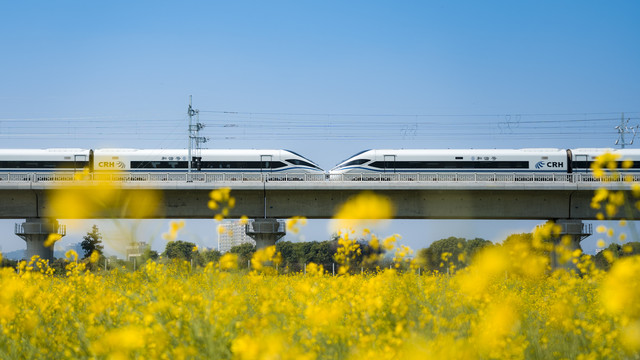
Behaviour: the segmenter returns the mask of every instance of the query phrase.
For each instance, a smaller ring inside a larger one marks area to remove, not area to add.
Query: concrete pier
[[[250,219],[246,225],[245,230],[247,235],[254,239],[256,242],[256,249],[260,249],[275,245],[276,241],[286,235],[286,228],[285,221],[269,218]]]
[[[584,224],[582,220],[572,219],[558,219],[553,222],[561,227],[561,231],[558,237],[554,239],[554,249],[551,254],[551,265],[553,269],[561,268],[574,269],[577,268],[568,255],[577,249],[583,250],[581,248],[580,242],[589,236],[593,233],[591,224]]]
[[[46,260],[53,261],[54,245],[49,246],[45,246],[45,243],[51,234],[56,234],[62,237],[66,235],[66,225],[60,225],[57,220],[44,218],[29,218],[23,223],[19,224],[15,224],[15,234],[25,240],[27,245],[25,259],[28,260],[37,255],[41,258]]]

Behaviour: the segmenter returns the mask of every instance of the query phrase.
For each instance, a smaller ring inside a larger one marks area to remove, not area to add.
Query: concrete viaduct
[[[513,178],[469,178],[469,174],[454,176],[447,174],[442,179],[432,178],[428,181],[407,177],[399,177],[368,181],[355,178],[330,180],[322,178],[292,180],[263,174],[257,180],[235,175],[231,177],[216,177],[167,174],[164,178],[154,174],[145,176],[128,174],[108,182],[117,186],[120,199],[128,199],[129,195],[152,190],[160,200],[142,216],[128,209],[124,204],[115,212],[119,218],[212,218],[215,213],[208,206],[210,190],[229,187],[237,205],[230,210],[228,218],[238,218],[243,215],[256,220],[253,235],[261,246],[276,242],[274,233],[282,232],[273,228],[275,219],[303,216],[312,219],[331,218],[339,205],[350,197],[363,191],[371,191],[390,198],[396,209],[395,218],[408,219],[519,219],[554,220],[564,226],[564,233],[574,236],[578,242],[590,233],[582,226],[582,220],[595,220],[598,212],[590,206],[595,189],[604,187],[611,190],[622,190],[630,195],[632,184],[628,182],[603,182],[583,174],[561,174],[557,176],[529,177],[513,174]],[[54,178],[40,174],[11,178],[0,175],[0,219],[28,219],[23,225],[16,224],[16,233],[27,241],[27,254],[50,258],[53,252],[42,245],[49,234],[63,232],[55,219],[62,218],[52,210],[50,198],[58,191],[77,191],[77,199],[91,201],[103,182],[93,179],[73,180],[69,178]],[[114,209],[99,209],[80,215],[84,218],[114,218]],[[634,209],[632,213],[619,213],[614,218],[637,219],[638,211]]]

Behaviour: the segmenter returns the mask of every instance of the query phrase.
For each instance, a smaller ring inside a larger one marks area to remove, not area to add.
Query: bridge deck
[[[635,201],[631,191],[633,183],[625,181],[603,181],[587,174],[477,174],[454,173],[440,174],[386,174],[387,177],[374,179],[347,177],[327,179],[314,177],[292,178],[291,175],[253,174],[250,178],[244,174],[162,173],[109,174],[87,175],[75,181],[73,174],[0,173],[0,218],[61,217],[52,212],[47,200],[59,189],[73,189],[80,194],[74,199],[90,202],[106,180],[122,189],[119,206],[127,206],[127,194],[142,190],[156,190],[162,201],[144,217],[153,218],[212,218],[215,213],[207,207],[210,190],[228,186],[236,200],[236,207],[230,210],[229,217],[235,218],[245,215],[251,217],[264,217],[265,208],[269,217],[284,218],[303,215],[309,218],[331,218],[340,204],[361,191],[370,190],[389,197],[396,206],[396,218],[421,219],[595,219],[599,210],[590,207],[594,190],[602,187],[623,190],[628,194],[628,199]],[[81,215],[86,218],[106,218],[114,216],[112,210]],[[613,218],[637,219],[640,214],[633,208],[632,213],[618,213]],[[118,217],[131,218],[136,216],[125,208],[117,211]],[[628,180],[640,181],[634,177]]]

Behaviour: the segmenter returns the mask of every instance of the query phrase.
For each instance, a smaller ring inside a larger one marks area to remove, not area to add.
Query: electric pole
[[[638,124],[634,127],[629,127],[628,125],[630,118],[624,119],[624,114],[622,112],[620,125],[615,127],[618,131],[619,137],[615,144],[620,145],[623,150],[626,145],[632,145],[634,141],[638,127]],[[629,133],[633,135],[633,136],[630,142],[625,142],[625,133]]]
[[[199,131],[205,127],[205,125],[199,122],[199,110],[192,107],[192,97],[190,94],[188,107],[189,125],[188,130],[189,134],[188,153],[188,172],[191,172],[194,164],[195,164],[198,171],[200,170],[201,156],[201,144],[207,142],[207,138],[199,136]],[[193,125],[193,117],[196,116],[196,123]]]

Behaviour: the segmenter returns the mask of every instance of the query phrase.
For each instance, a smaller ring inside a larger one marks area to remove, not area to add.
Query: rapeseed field
[[[306,274],[277,275],[261,270],[239,270],[223,262],[193,269],[188,262],[161,263],[151,262],[134,272],[119,269],[98,273],[86,271],[83,263],[69,262],[65,274],[54,274],[43,262],[21,263],[20,272],[5,267],[0,273],[0,357],[10,359],[69,359],[86,358],[109,359],[177,359],[200,358],[226,359],[384,359],[566,358],[571,359],[636,358],[640,349],[640,259],[633,257],[616,261],[609,273],[596,272],[580,275],[562,269],[548,274],[541,266],[536,270],[515,260],[508,250],[495,248],[482,253],[471,266],[452,275],[440,274],[418,275],[417,271],[386,269],[371,273],[334,276],[313,265],[308,266]]]
[[[367,192],[349,201],[340,209],[336,221],[345,227],[340,233],[340,247],[335,259],[340,265],[335,275],[318,265],[308,264],[305,272],[280,274],[275,269],[280,257],[273,246],[254,253],[251,269],[240,269],[234,254],[226,254],[219,260],[198,268],[187,262],[165,260],[146,263],[135,272],[122,268],[109,271],[87,271],[87,266],[98,259],[92,256],[84,263],[70,250],[65,271],[53,271],[44,261],[36,259],[0,271],[0,358],[17,359],[347,359],[616,359],[640,358],[640,257],[627,257],[613,261],[608,273],[596,268],[590,258],[563,241],[550,241],[559,230],[550,223],[536,230],[532,242],[514,241],[507,245],[486,247],[457,270],[443,254],[444,272],[425,273],[411,256],[411,249],[397,245],[398,236],[379,238],[367,229],[367,224],[353,223],[353,218],[383,219],[392,216],[393,206],[386,198]],[[352,262],[360,250],[354,238],[367,238],[369,245],[392,253],[395,267],[359,272]],[[210,205],[219,220],[235,202],[227,189],[212,191]],[[603,209],[609,217],[620,202],[616,195],[600,193],[591,206]],[[555,251],[566,266],[551,269],[548,252]],[[184,223],[173,222],[164,238],[174,240]],[[304,223],[304,218],[294,218],[286,224],[291,232]]]

